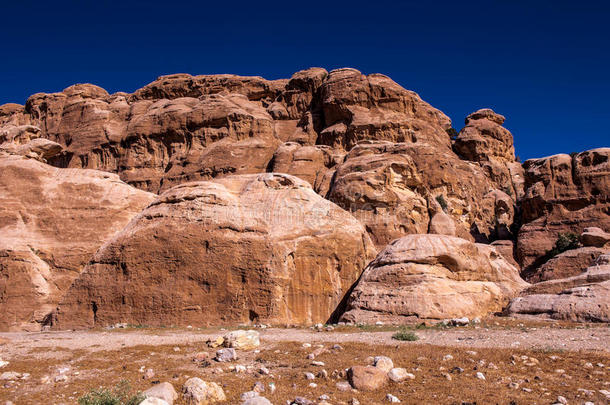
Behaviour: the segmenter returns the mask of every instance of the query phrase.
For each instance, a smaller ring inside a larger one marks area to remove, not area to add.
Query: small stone
[[[508,384],[509,388],[513,389],[517,389],[519,388],[519,384],[515,382],[511,382]]]
[[[65,374],[61,374],[57,376],[54,379],[55,382],[65,382],[69,379],[68,378]]]
[[[394,367],[393,362],[389,357],[383,356],[378,356],[374,357],[373,365],[377,368],[378,368],[384,371],[384,372],[388,372]]]
[[[476,373],[476,378],[481,380],[485,380],[486,379],[483,373],[479,372]]]
[[[313,380],[315,379],[315,375],[313,373],[309,372],[305,372],[304,375],[307,380]]]
[[[224,336],[224,342],[223,344],[225,347],[243,350],[253,350],[260,346],[260,341],[259,332],[254,330],[237,330],[229,333]]]
[[[558,396],[557,398],[557,402],[561,404],[568,404],[568,402],[566,398],[562,396]]]
[[[388,372],[388,376],[391,381],[395,382],[399,382],[403,381],[407,379],[413,379],[416,377],[412,374],[407,372],[407,370],[403,368],[393,368]]]
[[[470,322],[469,318],[467,317],[463,317],[461,318],[455,318],[451,320],[451,324],[455,326],[467,326]]]
[[[4,361],[0,359],[0,368],[2,368],[8,365],[9,364],[11,364],[7,361]]]
[[[311,383],[307,386],[310,388],[317,388],[318,385],[315,383]]]
[[[193,377],[186,381],[182,389],[183,396],[186,403],[190,405],[197,405],[210,404],[222,401],[226,401],[226,397],[224,391],[218,384],[211,382],[206,382],[197,377]]]
[[[355,398],[352,398],[352,400],[350,402],[351,405],[360,405],[360,401]]]
[[[341,381],[336,383],[336,387],[339,391],[344,392],[351,391],[352,387],[351,386],[348,382],[344,381]]]
[[[328,372],[324,369],[323,369],[317,374],[318,378],[327,379],[328,379]]]
[[[254,383],[254,385],[252,390],[258,393],[261,393],[265,391],[265,386],[262,382],[258,381]]]
[[[241,401],[245,401],[249,399],[255,398],[255,397],[259,396],[259,393],[255,391],[251,390],[252,391],[249,391],[242,393],[240,397]]]
[[[222,337],[218,337],[215,339],[210,339],[206,341],[207,346],[211,348],[215,348],[223,345],[224,343],[224,338]]]
[[[269,375],[270,373],[269,369],[267,367],[263,366],[261,366],[258,371],[259,371],[260,374],[265,375]]]
[[[271,382],[268,384],[270,393],[273,394],[275,392],[276,388],[276,386],[274,382]]]
[[[321,361],[313,361],[312,360],[311,365],[316,366],[323,366],[321,367],[325,366],[325,363]]]
[[[180,352],[181,351],[180,347],[175,347],[173,348],[174,352]]]
[[[450,354],[448,354],[443,357],[443,361],[448,361],[453,360],[453,356]]]
[[[386,396],[386,400],[389,402],[394,403],[399,403],[401,402],[397,397],[393,395],[388,393]]]
[[[143,378],[146,379],[152,379],[155,375],[154,370],[150,368],[144,372]]]
[[[370,366],[353,366],[348,371],[348,378],[352,387],[359,390],[370,391],[376,390],[386,384],[388,380],[387,372],[384,371],[376,367]]]
[[[246,366],[242,365],[235,365],[234,370],[237,373],[241,373],[246,372]]]
[[[291,404],[294,405],[313,405],[313,402],[303,397],[296,397],[292,402]]]
[[[443,375],[448,381],[452,381],[452,377],[451,375],[447,373],[443,373]]]
[[[147,398],[158,398],[163,400],[170,405],[172,405],[176,399],[177,399],[178,395],[174,388],[172,384],[168,382],[164,382],[154,386],[143,392],[143,395]]]
[[[522,391],[529,393],[533,392],[532,391],[532,389],[528,388],[524,388],[526,387],[522,388]]]
[[[248,399],[241,404],[243,405],[272,405],[272,403],[266,398],[261,396],[258,396]]]
[[[225,348],[217,351],[216,354],[215,360],[219,362],[228,362],[235,361],[237,358],[237,354],[234,348]]]
[[[21,374],[16,372],[5,372],[1,374],[0,375],[0,380],[15,380],[20,378]]]

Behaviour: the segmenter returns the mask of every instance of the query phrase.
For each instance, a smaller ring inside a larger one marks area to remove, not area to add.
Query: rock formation
[[[535,284],[523,291],[521,296],[512,300],[506,311],[508,315],[534,318],[553,319],[594,322],[610,322],[610,254],[601,255],[583,274],[563,279],[552,280]]]
[[[41,325],[56,306],[65,292],[95,251],[116,232],[120,230],[153,199],[154,195],[134,188],[120,181],[116,174],[87,170],[59,169],[22,156],[0,153],[0,314],[0,330],[40,330]]]
[[[526,161],[523,166],[516,160],[512,135],[503,125],[506,118],[490,109],[481,109],[467,116],[464,128],[456,133],[447,116],[382,74],[365,75],[354,69],[309,68],[282,80],[226,75],[165,75],[135,92],[112,94],[93,84],[75,84],[58,93],[32,95],[24,105],[0,105],[0,169],[0,197],[4,201],[0,240],[0,310],[6,310],[0,329],[38,328],[61,299],[54,319],[56,327],[82,327],[122,321],[153,324],[225,324],[258,320],[286,323],[322,322],[342,314],[347,292],[366,266],[366,271],[352,294],[347,319],[395,319],[473,316],[498,311],[525,283],[514,274],[518,267],[527,281],[566,286],[557,280],[582,280],[584,270],[608,249],[610,226],[610,147]],[[560,234],[582,234],[578,249],[551,252]],[[127,224],[156,197],[151,192],[163,195]],[[376,250],[383,252],[367,267]]]
[[[506,261],[490,245],[476,244],[460,238],[443,235],[409,235],[396,240],[388,245],[365,270],[348,301],[346,311],[342,317],[343,321],[373,323],[377,321],[403,323],[419,319],[439,319],[461,317],[477,317],[501,311],[511,298],[517,295],[527,284],[519,277],[518,270]]]
[[[610,148],[600,148],[571,155],[561,154],[539,159],[528,160],[524,163],[526,192],[522,202],[522,226],[519,231],[517,243],[517,256],[525,271],[531,272],[544,263],[546,252],[552,249],[560,233],[573,233],[579,235],[586,227],[598,227],[606,230],[610,229]]]
[[[67,293],[59,306],[54,324],[59,328],[102,326],[120,322],[154,325],[185,325],[234,324],[253,321],[269,323],[306,324],[327,321],[375,253],[373,246],[363,227],[348,213],[316,194],[306,182],[291,175],[269,174],[231,176],[206,182],[187,183],[173,188],[164,193],[123,230],[97,252]]]

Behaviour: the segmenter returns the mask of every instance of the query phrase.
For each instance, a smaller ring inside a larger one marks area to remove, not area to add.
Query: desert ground
[[[196,377],[221,385],[227,397],[226,404],[239,404],[241,395],[257,385],[266,389],[260,394],[275,404],[289,403],[299,397],[317,403],[346,404],[367,404],[388,403],[387,393],[407,404],[435,403],[440,404],[550,404],[565,401],[570,404],[607,404],[610,400],[610,328],[606,325],[582,324],[490,318],[465,327],[413,326],[403,329],[417,336],[418,341],[401,341],[391,338],[399,328],[392,326],[335,326],[332,330],[276,327],[259,329],[261,344],[257,350],[239,351],[237,361],[222,363],[212,360],[217,349],[209,347],[205,342],[227,333],[224,328],[165,328],[131,327],[101,330],[33,333],[19,332],[1,334],[0,358],[7,363],[0,373],[13,372],[18,374],[1,382],[0,403],[27,404],[72,404],[89,391],[101,387],[111,387],[126,379],[135,391],[143,391],[156,384],[169,381],[179,392],[187,378]],[[340,390],[347,367],[370,364],[372,356],[388,356],[395,366],[404,368],[415,377],[398,383],[392,382],[375,391]],[[305,373],[312,373],[316,379],[307,379]],[[185,404],[180,396],[175,404]],[[270,383],[277,387],[272,393]]]

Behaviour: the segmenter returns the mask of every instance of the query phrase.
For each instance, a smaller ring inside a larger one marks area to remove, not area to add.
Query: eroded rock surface
[[[154,325],[234,324],[253,321],[294,324],[327,321],[368,262],[375,254],[372,243],[362,226],[344,210],[317,195],[306,182],[292,176],[276,174],[232,176],[207,182],[197,182],[180,185],[165,192],[122,231],[99,250],[66,295],[57,312],[55,325],[59,328],[102,326],[119,322]]]
[[[506,311],[507,315],[547,319],[555,319],[586,322],[610,322],[610,254],[606,254],[599,257],[585,272],[580,275],[567,278],[547,281],[533,285],[522,292],[521,296],[512,300]]]
[[[71,169],[60,169],[17,155],[0,154],[0,314],[0,330],[40,330],[41,325],[56,306],[65,292],[95,251],[116,232],[120,230],[138,213],[154,199],[154,195],[134,188],[120,181],[117,175],[93,170]]]
[[[522,204],[522,217],[523,225],[518,234],[517,256],[524,269],[536,268],[544,263],[546,252],[552,249],[560,233],[573,233],[580,235],[585,228],[596,227],[606,230],[610,229],[610,148],[600,148],[571,155],[561,154],[539,159],[528,160],[524,163],[526,192]]]
[[[460,238],[442,235],[409,235],[396,240],[387,246],[366,269],[350,297],[342,319],[349,322],[360,322],[373,323],[377,321],[402,323],[416,319],[443,319],[461,317],[475,318],[499,311],[527,285],[519,276],[517,269],[506,261],[489,245],[476,244]]]

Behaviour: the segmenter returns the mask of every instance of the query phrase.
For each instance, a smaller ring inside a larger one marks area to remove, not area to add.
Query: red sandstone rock
[[[57,311],[55,327],[64,328],[101,326],[122,322],[153,325],[188,325],[233,324],[254,321],[269,323],[304,324],[327,321],[368,262],[375,254],[372,244],[362,226],[346,212],[316,194],[307,183],[292,176],[276,174],[228,176],[214,181],[188,183],[171,189],[164,193],[123,230],[98,251],[65,296]]]

